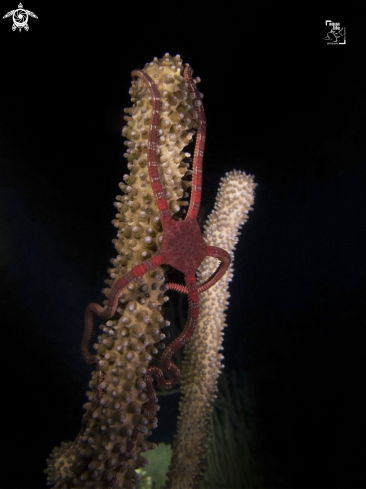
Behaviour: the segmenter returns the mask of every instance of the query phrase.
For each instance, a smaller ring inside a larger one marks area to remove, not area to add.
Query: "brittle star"
[[[172,266],[184,274],[186,286],[172,283],[167,284],[169,289],[188,294],[188,319],[182,332],[164,351],[161,357],[161,366],[172,374],[170,379],[165,378],[162,370],[156,366],[149,366],[145,378],[148,401],[143,405],[142,414],[148,420],[157,401],[153,381],[161,388],[170,389],[180,381],[180,369],[171,361],[172,355],[191,338],[197,324],[199,315],[199,294],[216,284],[226,272],[231,262],[230,253],[220,248],[206,245],[197,221],[201,198],[202,182],[202,168],[206,131],[206,119],[201,97],[192,78],[193,71],[188,64],[184,72],[184,79],[194,100],[198,115],[198,126],[194,153],[191,198],[187,214],[184,220],[176,221],[172,219],[158,172],[157,161],[157,139],[160,114],[160,96],[157,86],[148,74],[139,70],[132,71],[131,75],[141,78],[148,88],[152,105],[147,149],[148,171],[151,185],[159,212],[163,230],[163,237],[160,249],[154,256],[141,263],[115,282],[110,291],[105,307],[92,303],[88,305],[85,314],[85,329],[82,344],[82,354],[88,364],[98,363],[102,359],[97,355],[90,354],[88,347],[93,328],[93,313],[104,319],[111,318],[115,313],[122,290],[132,281],[164,264]],[[195,277],[196,271],[206,256],[217,258],[221,263],[215,273],[203,283],[198,285]],[[138,432],[143,428],[139,424],[134,429],[126,450],[126,454],[130,452],[136,443]],[[99,369],[97,396],[91,407],[92,411],[103,394],[100,385],[104,375]]]

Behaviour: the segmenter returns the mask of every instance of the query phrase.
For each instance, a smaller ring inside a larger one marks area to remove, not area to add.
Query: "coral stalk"
[[[90,334],[90,326],[83,344],[83,354],[87,361],[98,362],[90,383],[89,401],[85,406],[86,412],[79,435],[73,443],[65,443],[54,449],[48,461],[48,484],[63,489],[86,487],[92,489],[117,488],[132,489],[138,482],[137,468],[144,466],[146,459],[140,454],[154,445],[144,440],[158,423],[154,416],[159,407],[155,404],[151,419],[144,418],[143,406],[147,401],[145,375],[155,355],[165,346],[162,342],[165,336],[163,329],[170,324],[163,318],[163,306],[167,299],[164,294],[167,288],[163,269],[159,267],[128,284],[119,297],[116,312],[106,323],[101,325],[102,333],[94,346],[97,352],[96,356],[90,355],[87,345]],[[128,167],[131,172],[123,177],[124,182],[119,185],[123,194],[116,197],[117,216],[113,223],[117,229],[117,238],[113,241],[117,252],[109,272],[108,287],[103,291],[108,299],[114,284],[137,265],[147,260],[159,250],[163,236],[163,229],[157,204],[152,190],[148,172],[149,132],[152,108],[148,87],[140,77],[133,81],[130,92],[133,107],[125,110],[127,123],[121,134],[126,137]],[[183,76],[183,65],[179,55],[172,57],[167,54],[161,60],[156,59],[145,66],[144,71],[156,84],[162,104],[158,130],[159,137],[156,144],[157,168],[169,211],[174,220],[180,219],[187,205],[185,190],[190,186],[190,182],[182,180],[189,172],[190,154],[182,151],[191,140],[198,118]],[[135,427],[139,428],[138,438],[131,449],[129,442]]]
[[[233,276],[233,263],[235,246],[238,242],[239,230],[246,221],[254,199],[254,190],[256,186],[251,175],[247,175],[243,172],[235,171],[226,174],[221,182],[214,209],[210,215],[204,228],[204,239],[208,245],[213,244],[225,248],[231,255],[232,260],[229,270],[218,283],[200,295],[200,315],[197,328],[185,350],[185,358],[183,362],[181,389],[183,395],[179,405],[180,413],[178,420],[178,428],[173,448],[173,454],[169,470],[167,487],[171,489],[188,489],[196,487],[204,469],[209,436],[209,415],[212,410],[212,403],[216,397],[218,377],[223,366],[223,355],[219,353],[222,348],[223,331],[226,325],[225,320],[229,296],[228,286]],[[215,271],[216,263],[210,258],[205,258],[199,269],[199,283],[204,282]]]

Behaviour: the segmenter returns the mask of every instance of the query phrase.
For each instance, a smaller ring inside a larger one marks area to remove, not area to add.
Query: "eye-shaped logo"
[[[3,16],[3,19],[7,18],[11,16],[13,17],[13,21],[12,30],[15,31],[18,27],[20,32],[23,27],[27,32],[29,28],[28,23],[28,18],[29,16],[37,19],[39,18],[32,12],[24,9],[22,4],[20,3],[19,2],[18,8],[14,10],[9,12]]]

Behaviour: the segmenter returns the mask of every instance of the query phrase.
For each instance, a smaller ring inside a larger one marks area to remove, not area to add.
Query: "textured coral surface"
[[[223,367],[222,343],[226,309],[228,304],[229,295],[228,286],[233,276],[234,251],[240,234],[239,230],[246,221],[254,201],[254,190],[256,186],[251,175],[247,175],[243,172],[234,171],[227,174],[221,181],[214,208],[204,227],[204,237],[207,244],[222,247],[231,254],[232,260],[229,270],[217,284],[200,294],[200,315],[197,327],[190,341],[185,348],[185,359],[183,363],[181,389],[183,394],[179,407],[178,430],[175,440],[167,487],[174,489],[188,489],[196,487],[204,469],[209,437],[209,415],[212,410],[212,403],[216,397],[218,376]],[[199,268],[198,275],[200,283],[208,279],[216,269],[217,264],[212,258],[206,257]]]
[[[107,487],[134,488],[138,480],[138,474],[134,471],[146,463],[141,454],[153,445],[145,440],[157,423],[156,417],[146,420],[140,412],[147,399],[144,376],[149,365],[160,348],[164,348],[164,328],[170,324],[164,320],[162,308],[167,299],[164,295],[166,288],[163,268],[158,268],[129,284],[120,296],[119,305],[114,316],[101,326],[102,332],[94,346],[101,360],[93,373],[81,430],[76,440],[55,448],[48,460],[48,484],[58,488],[86,487],[96,489]],[[127,124],[121,131],[126,140],[129,174],[123,176],[124,182],[119,185],[122,193],[116,197],[117,214],[113,223],[117,230],[117,238],[113,240],[117,253],[109,270],[108,287],[103,291],[107,297],[114,282],[138,264],[150,257],[158,250],[162,239],[162,229],[158,211],[150,185],[147,164],[147,146],[151,108],[149,93],[142,79],[134,79],[130,91],[133,106],[125,111]],[[157,146],[159,174],[171,212],[175,219],[179,219],[187,205],[185,191],[191,183],[181,179],[191,173],[189,169],[190,154],[183,151],[192,138],[197,118],[183,75],[183,65],[179,55],[172,57],[167,55],[146,65],[144,69],[157,85],[162,102],[158,142]],[[137,425],[141,426],[136,444],[129,454],[126,449],[133,430]],[[98,392],[101,388],[102,396],[98,401]],[[100,383],[100,371],[104,377]]]

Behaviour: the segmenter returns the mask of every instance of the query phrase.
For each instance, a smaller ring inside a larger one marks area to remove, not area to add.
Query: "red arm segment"
[[[192,95],[194,94],[195,105],[198,115],[198,125],[192,169],[193,171],[191,196],[189,208],[187,213],[187,217],[197,218],[198,213],[200,206],[202,187],[202,173],[203,159],[206,135],[206,120],[204,108],[201,100],[201,96],[198,91],[195,83],[192,78],[193,71],[191,67],[187,66],[184,72],[184,77],[187,84],[188,82],[189,89]]]
[[[160,95],[157,87],[150,76],[144,72],[139,70],[134,70],[130,75],[139,77],[144,81],[147,86],[150,93],[152,106],[149,131],[147,156],[148,160],[148,169],[151,185],[159,211],[163,225],[171,220],[171,216],[160,179],[157,164],[157,151],[156,153],[158,129],[160,114]]]
[[[229,253],[222,249],[217,247],[207,246],[207,256],[211,256],[217,258],[221,261],[220,265],[211,277],[209,277],[206,281],[199,285],[197,289],[199,294],[200,293],[207,290],[214,285],[221,279],[228,269],[230,265],[231,261],[231,257]],[[178,292],[188,294],[188,289],[184,286],[179,284],[173,283],[168,283],[167,285],[170,290],[174,290]]]
[[[142,276],[146,273],[160,266],[163,262],[163,258],[158,254],[133,268],[131,271],[116,281],[110,291],[106,306],[103,307],[96,303],[92,303],[87,306],[85,313],[85,327],[81,347],[82,354],[85,361],[89,364],[97,363],[100,359],[97,355],[92,355],[89,351],[89,344],[93,329],[93,313],[103,318],[109,318],[113,316],[117,307],[119,298],[123,289],[133,280]]]

